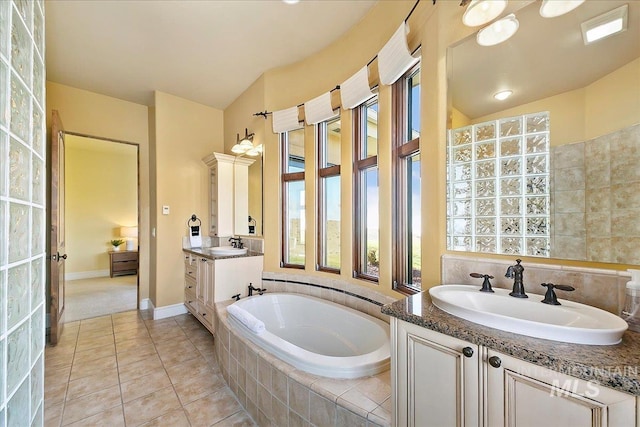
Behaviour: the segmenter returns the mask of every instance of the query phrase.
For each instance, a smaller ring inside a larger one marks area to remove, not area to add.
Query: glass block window
[[[44,385],[45,303],[45,239],[46,179],[45,124],[44,1],[0,1],[0,426],[42,425]]]
[[[526,115],[495,120],[450,130],[447,145],[447,249],[454,250],[490,253],[549,257],[550,240],[549,147],[549,112],[541,112]]]

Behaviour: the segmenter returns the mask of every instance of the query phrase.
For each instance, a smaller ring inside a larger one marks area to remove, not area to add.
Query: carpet
[[[111,278],[105,277],[66,281],[66,297],[65,322],[70,322],[126,311],[137,309],[137,276],[131,275]]]

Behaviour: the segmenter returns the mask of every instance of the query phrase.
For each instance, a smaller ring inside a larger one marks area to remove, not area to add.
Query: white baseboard
[[[153,305],[150,299],[149,298],[145,298],[140,301],[140,310],[145,310],[153,307]]]
[[[155,308],[153,308],[153,319],[156,320],[175,316],[187,313],[188,312],[183,302],[178,304],[176,304]],[[150,307],[153,307],[152,303]]]
[[[109,277],[109,269],[105,270],[97,270],[80,272],[66,273],[65,276],[65,280],[73,280],[86,279],[102,277]]]

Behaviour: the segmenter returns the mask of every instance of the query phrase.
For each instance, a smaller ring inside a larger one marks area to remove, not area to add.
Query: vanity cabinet
[[[248,186],[249,166],[255,161],[219,153],[214,153],[202,159],[209,168],[209,225],[209,235],[215,237],[226,237],[236,235],[248,235]]]
[[[395,426],[435,426],[446,425],[469,426],[632,426],[636,426],[636,397],[514,358],[510,356],[394,318],[392,318],[392,400]]]
[[[224,300],[230,300],[235,294],[246,295],[249,283],[261,285],[263,262],[263,256],[254,256],[213,259],[188,252],[184,252],[185,268],[184,303],[187,308],[211,333],[215,333],[214,315],[215,303]]]

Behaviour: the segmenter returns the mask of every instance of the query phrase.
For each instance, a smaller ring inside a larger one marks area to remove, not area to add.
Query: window
[[[411,292],[419,291],[421,287],[421,185],[420,164],[421,160],[419,144],[420,140],[420,68],[416,66],[394,85],[394,118],[395,122],[393,163],[394,171],[394,198],[395,202],[393,240],[395,246],[393,250],[394,255],[393,268],[394,289],[404,292]]]
[[[340,199],[341,195],[340,188],[340,175],[341,125],[340,116],[320,123],[316,126],[318,146],[318,252],[317,270],[340,273],[340,229],[341,225],[340,216],[341,208]]]
[[[354,277],[378,282],[379,274],[379,194],[377,157],[378,149],[378,100],[377,95],[354,110],[354,216]]]
[[[282,133],[281,134],[282,161],[281,159],[282,179],[282,267],[305,268],[305,234],[306,230],[305,217],[305,175],[304,168],[305,164],[304,151],[304,128]]]

